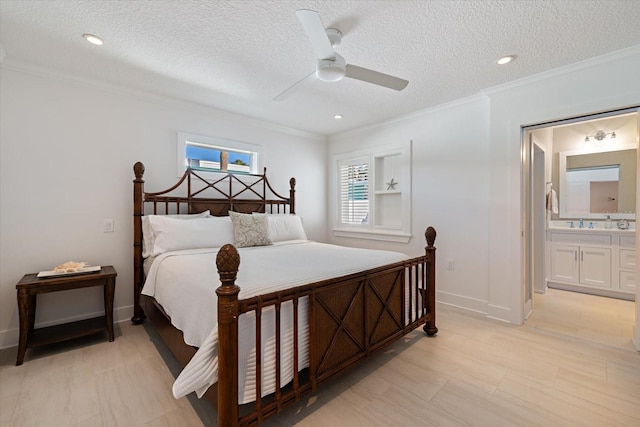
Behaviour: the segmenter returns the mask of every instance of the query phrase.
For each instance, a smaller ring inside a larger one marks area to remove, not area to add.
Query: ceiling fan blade
[[[305,86],[317,80],[316,73],[315,71],[313,72],[297,82],[281,93],[272,99],[275,101],[280,101],[284,100],[288,98],[300,89]]]
[[[304,9],[296,10],[296,14],[304,29],[319,59],[330,59],[334,57],[334,51],[321,20],[319,14],[315,11]]]
[[[400,78],[361,67],[348,64],[346,66],[346,72],[345,76],[378,85],[399,91],[403,90],[408,85],[408,81]]]

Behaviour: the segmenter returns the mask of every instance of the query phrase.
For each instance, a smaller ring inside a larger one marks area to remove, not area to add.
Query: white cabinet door
[[[571,245],[552,245],[551,252],[551,279],[554,281],[559,281],[571,283],[579,283],[579,266],[578,259],[579,247]]]
[[[580,282],[587,285],[605,288],[611,288],[611,248],[590,247],[582,246],[580,249]]]

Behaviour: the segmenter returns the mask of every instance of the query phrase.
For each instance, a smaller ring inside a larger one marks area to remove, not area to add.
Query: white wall
[[[16,345],[18,337],[18,316],[15,285],[23,274],[49,269],[67,260],[85,261],[100,265],[113,264],[118,272],[115,301],[116,320],[129,319],[132,314],[133,251],[132,246],[132,165],[141,160],[146,166],[146,190],[159,191],[176,182],[176,132],[183,131],[261,145],[270,181],[276,190],[287,194],[289,177],[297,178],[297,211],[303,218],[308,235],[315,240],[324,240],[326,236],[326,142],[324,138],[285,129],[246,117],[200,106],[53,75],[48,71],[6,66],[4,62],[0,71],[0,184],[1,196],[0,221],[0,348]],[[102,301],[99,287],[81,290],[48,294],[38,296],[36,325],[45,325],[87,317],[100,312]],[[101,227],[103,218],[115,219],[115,233],[103,233]]]
[[[408,118],[380,127],[367,128],[329,138],[329,162],[334,155],[373,146],[380,146],[412,140],[412,219],[411,230],[414,238],[407,244],[334,237],[330,231],[330,240],[335,243],[361,247],[391,249],[414,255],[423,254],[425,245],[424,232],[427,226],[434,226],[438,234],[435,244],[437,248],[438,300],[485,312],[488,298],[489,262],[487,251],[489,212],[488,200],[489,188],[489,105],[486,97],[476,97],[425,111]],[[455,261],[455,270],[451,271],[446,269],[447,258]],[[329,204],[332,213],[336,202],[330,197]]]
[[[348,245],[397,249],[406,252],[417,252],[422,244],[421,232],[425,225],[434,225],[439,233],[435,243],[438,248],[438,300],[485,312],[488,316],[518,324],[523,321],[522,253],[521,226],[521,126],[640,104],[640,47],[636,47],[487,91],[485,99],[474,98],[439,109],[428,110],[389,124],[330,137],[328,161],[332,162],[332,155],[340,152],[406,139],[414,139],[413,176],[413,232],[415,237],[409,245],[389,244],[353,239],[338,239],[330,236],[332,241]],[[456,269],[448,272],[445,261],[448,257],[456,260]]]
[[[411,254],[423,253],[425,226],[432,225],[437,229],[438,299],[517,324],[522,323],[521,234],[521,126],[640,104],[640,46],[485,92],[480,96],[421,112],[385,125],[358,130],[330,138],[327,151],[323,140],[307,135],[283,131],[242,116],[148,96],[129,95],[121,90],[106,90],[89,85],[12,70],[3,64],[0,75],[0,186],[2,201],[0,213],[0,346],[16,345],[17,337],[17,313],[14,285],[25,272],[38,271],[70,258],[115,265],[119,272],[116,305],[121,320],[131,315],[131,165],[141,159],[147,166],[146,180],[162,188],[175,181],[175,133],[179,130],[264,145],[272,183],[280,189],[292,174],[298,178],[298,206],[311,239],[327,239],[325,200],[331,209],[334,197],[327,197],[327,173],[333,155],[365,147],[413,139],[412,222],[413,239],[407,245],[327,236],[333,243],[399,250]],[[50,323],[99,311],[101,299],[91,289],[41,297],[37,322]],[[115,218],[116,233],[101,233],[102,218]],[[455,260],[455,271],[445,270],[448,258]],[[640,327],[635,330],[640,344]]]
[[[520,158],[521,126],[640,104],[640,46],[598,58],[592,61],[572,66],[525,81],[488,91],[491,102],[491,188],[490,203],[491,207],[490,236],[490,286],[489,315],[516,323],[523,322],[521,275],[521,179]]]

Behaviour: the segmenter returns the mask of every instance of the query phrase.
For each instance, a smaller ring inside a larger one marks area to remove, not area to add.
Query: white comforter
[[[217,306],[215,290],[220,284],[215,262],[218,248],[169,252],[156,257],[150,269],[142,293],[153,297],[160,302],[175,326],[183,332],[186,343],[200,348],[175,381],[172,394],[178,399],[194,390],[200,398],[208,388],[217,381]],[[408,259],[403,253],[349,248],[307,241],[287,241],[268,246],[239,249],[241,262],[236,283],[241,289],[239,297],[243,299],[273,291],[344,275]],[[243,314],[239,320],[239,403],[245,403],[255,400],[255,319],[253,314]],[[275,392],[275,334],[274,309],[263,310],[262,321],[262,396]],[[292,303],[283,304],[281,320],[281,383],[285,384],[293,378],[293,338]],[[308,348],[307,307],[302,300],[299,306],[299,368],[308,367]]]

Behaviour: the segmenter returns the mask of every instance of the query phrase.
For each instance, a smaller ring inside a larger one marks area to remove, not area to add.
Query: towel
[[[548,193],[546,199],[546,206],[547,210],[552,212],[554,214],[558,214],[558,201],[556,191],[552,188]]]

